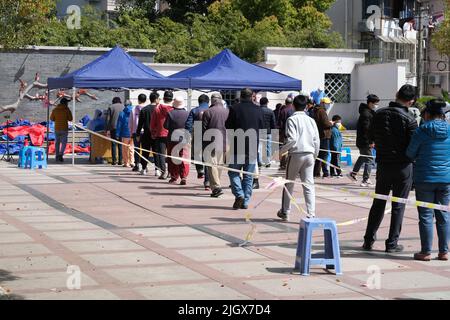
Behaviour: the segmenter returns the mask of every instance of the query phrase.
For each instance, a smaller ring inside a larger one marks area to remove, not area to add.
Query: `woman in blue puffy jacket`
[[[435,99],[428,102],[423,114],[425,122],[414,134],[406,153],[410,159],[415,160],[414,171],[414,180],[416,187],[416,200],[448,206],[450,199],[450,125],[446,122],[444,111],[446,104],[443,100]],[[422,261],[430,261],[433,238],[433,220],[435,215],[437,232],[439,241],[438,245],[439,249],[438,259],[448,261],[448,243],[450,236],[450,212],[422,207],[418,207],[419,217],[419,229],[421,241],[421,252],[415,254],[414,259]]]
[[[132,135],[130,131],[129,122],[132,110],[132,106],[131,103],[127,103],[125,107],[122,112],[120,112],[119,116],[117,121],[116,132],[117,137],[112,137],[124,143],[125,145],[122,145],[122,151],[124,164],[123,167],[134,167],[133,142]],[[128,147],[126,145],[129,145],[132,147]]]

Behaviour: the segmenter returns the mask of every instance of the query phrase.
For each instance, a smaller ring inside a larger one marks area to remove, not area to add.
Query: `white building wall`
[[[357,84],[354,104],[356,106],[363,102],[366,102],[366,97],[370,94],[376,94],[380,99],[380,106],[387,106],[389,102],[395,100],[395,96],[398,89],[406,83],[406,73],[407,61],[398,61],[398,62],[379,64],[363,64],[357,66]]]
[[[365,62],[365,58],[366,50],[334,49],[311,49],[289,48],[266,48],[266,66],[274,70],[298,79],[302,80],[302,90],[309,93],[318,88],[325,90],[325,73],[347,74],[351,74],[351,101],[357,92],[357,86],[358,76],[356,66]],[[355,125],[357,120],[357,111],[355,114],[355,104],[352,100],[351,103],[339,104],[335,104],[330,115],[339,114],[347,125],[351,127]],[[283,103],[289,92],[284,92],[279,94],[268,93],[267,96],[271,102],[272,109],[278,103]]]

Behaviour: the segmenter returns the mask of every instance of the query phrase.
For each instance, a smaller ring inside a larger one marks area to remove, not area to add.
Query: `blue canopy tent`
[[[238,57],[229,49],[226,49],[211,59],[185,70],[171,76],[169,78],[182,81],[188,79],[189,85],[186,89],[197,90],[239,90],[247,87],[257,91],[299,91],[303,88],[301,80],[296,79],[266,68],[246,62]]]
[[[48,90],[57,89],[73,89],[73,116],[75,120],[75,93],[77,88],[109,90],[122,89],[165,89],[182,88],[188,86],[188,81],[181,79],[171,79],[167,78],[138,61],[123,50],[120,46],[116,46],[111,50],[83,67],[73,72],[61,77],[48,79]],[[72,142],[74,146],[74,128],[72,129],[73,138]],[[73,165],[75,156],[73,151],[72,158]]]

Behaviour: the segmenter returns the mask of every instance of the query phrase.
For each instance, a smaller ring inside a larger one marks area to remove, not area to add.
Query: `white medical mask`
[[[374,104],[374,110],[375,110],[379,109],[379,104]]]

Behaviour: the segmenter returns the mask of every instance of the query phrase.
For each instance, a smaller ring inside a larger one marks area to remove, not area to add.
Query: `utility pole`
[[[429,7],[424,8],[422,1],[417,0],[418,8],[418,32],[419,38],[418,36],[417,57],[417,66],[416,70],[417,76],[417,84],[418,92],[419,96],[423,96],[424,92],[424,59],[424,30],[425,26],[423,24],[424,13],[429,13]]]

